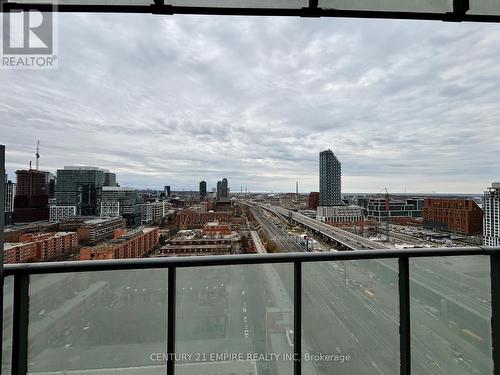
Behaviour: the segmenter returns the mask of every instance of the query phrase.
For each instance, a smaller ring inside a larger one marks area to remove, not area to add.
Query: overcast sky
[[[493,180],[500,180],[500,25],[407,21],[376,21],[343,19],[245,18],[194,16],[108,15],[59,15],[59,69],[50,71],[0,71],[0,143],[7,145],[7,169],[12,179],[14,170],[28,167],[38,138],[41,142],[41,169],[54,171],[66,165],[94,165],[116,171],[121,186],[156,187],[171,185],[173,189],[195,189],[203,178],[211,189],[219,178],[227,177],[233,192],[247,185],[250,191],[293,191],[297,179],[301,192],[318,191],[318,151],[331,148],[343,165],[343,192],[380,192],[386,187],[392,192],[450,192],[481,193]]]

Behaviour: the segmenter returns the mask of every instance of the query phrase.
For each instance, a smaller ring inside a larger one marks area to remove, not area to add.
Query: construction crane
[[[39,168],[39,160],[40,156],[39,151],[40,142],[38,139],[37,145],[36,152],[35,156],[36,154],[36,170],[40,169]]]
[[[386,228],[386,242],[390,242],[389,225],[390,214],[389,205],[389,195],[388,190],[389,189],[385,188],[385,202],[386,220],[385,226]]]

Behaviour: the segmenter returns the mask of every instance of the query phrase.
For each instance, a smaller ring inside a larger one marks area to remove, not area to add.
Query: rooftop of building
[[[120,218],[118,217],[108,217],[106,218],[98,218],[85,221],[85,224],[92,225],[98,224],[105,223],[112,220]]]
[[[39,170],[33,169],[28,169],[26,170],[18,170],[14,173],[19,174],[24,173],[41,174],[50,174],[50,172],[46,171]]]
[[[78,222],[82,223],[86,225],[93,225],[100,224],[119,219],[123,219],[119,216],[102,217],[86,216],[79,216],[74,217],[71,217],[65,220],[65,222]]]
[[[5,243],[4,244],[4,251],[6,251],[20,246],[24,246],[31,243],[27,242],[23,243],[11,243],[7,242]]]
[[[214,221],[210,222],[207,222],[205,225],[205,227],[217,227],[221,225],[227,225],[227,223],[222,223],[219,221]]]
[[[432,201],[444,201],[442,202],[451,201],[475,201],[471,198],[467,197],[443,197],[445,198],[437,197],[427,197],[429,198],[425,198],[425,200]]]
[[[228,249],[228,250],[232,249],[232,245],[230,244],[223,244],[217,243],[219,244],[198,244],[194,245],[190,244],[168,244],[163,246],[162,249],[166,249],[173,248],[183,250],[192,250],[195,245],[196,249],[216,249],[221,248]]]
[[[179,230],[175,237],[172,238],[172,240],[177,241],[205,240],[218,239],[216,238],[223,239],[229,239],[233,238],[237,236],[237,232],[232,230],[231,234],[223,235],[219,234],[215,236],[207,234],[203,234],[203,229],[190,229],[188,230]]]
[[[77,170],[96,171],[103,171],[101,172],[109,173],[110,171],[106,169],[98,168],[100,167],[88,166],[64,166],[63,170]]]
[[[55,237],[59,237],[67,235],[76,232],[68,231],[60,231],[56,232],[45,232],[31,233],[26,235],[30,235],[35,238],[38,237],[46,236],[47,235],[51,235]]]
[[[138,191],[134,188],[130,187],[109,186],[103,186],[102,190],[105,191],[134,191],[132,192]]]
[[[150,232],[159,229],[156,227],[142,227],[129,232],[125,232],[119,237],[97,245],[92,247],[92,251],[104,251],[108,248],[122,243],[134,238],[140,235],[150,233]]]
[[[5,227],[5,232],[7,232],[29,230],[40,227],[54,226],[57,224],[47,221],[35,221],[37,222],[23,223],[15,223],[11,225]]]
[[[21,246],[23,246],[41,241],[48,239],[63,237],[68,235],[75,234],[77,233],[73,232],[56,232],[54,233],[40,233],[34,234],[33,233],[34,237],[32,241],[16,242],[4,243],[4,251],[7,250]],[[46,238],[44,236],[46,235],[50,235],[50,237]],[[37,237],[44,237],[42,238],[38,238],[37,240]]]

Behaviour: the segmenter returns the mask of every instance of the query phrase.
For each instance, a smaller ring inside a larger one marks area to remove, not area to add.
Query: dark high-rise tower
[[[207,185],[206,181],[200,181],[199,186],[199,193],[200,199],[204,199],[206,197],[207,193]]]
[[[312,210],[316,210],[319,204],[319,196],[320,196],[319,192],[312,192],[309,194],[308,201],[308,208]]]
[[[230,203],[229,192],[230,190],[228,186],[228,182],[227,178],[223,178],[222,181],[218,181],[217,184],[217,199],[216,197],[217,202],[222,203]]]
[[[319,153],[319,169],[320,199],[319,206],[329,206],[342,205],[341,194],[341,164],[333,153],[330,149]]]
[[[65,205],[76,206],[77,210],[77,215],[88,216],[93,216],[98,214],[99,202],[100,196],[104,182],[104,170],[95,167],[77,166],[71,166],[57,171],[56,198],[57,205]]]
[[[8,225],[12,224],[13,220],[14,203],[14,199],[16,188],[16,184],[9,180],[7,174],[5,174],[4,191],[4,209],[5,219],[4,223]]]
[[[16,171],[17,179],[16,192],[14,200],[14,222],[29,222],[49,219],[49,210],[48,206],[49,192],[49,173],[32,169],[27,170],[20,170]]]
[[[108,171],[104,171],[104,185],[102,186],[111,187],[116,187],[116,174]]]

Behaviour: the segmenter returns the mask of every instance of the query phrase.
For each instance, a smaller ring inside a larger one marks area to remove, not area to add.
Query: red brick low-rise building
[[[4,263],[22,263],[36,261],[48,261],[63,257],[75,249],[78,245],[78,238],[76,232],[53,232],[49,233],[29,233],[20,235],[18,243],[6,243],[4,251]]]
[[[176,220],[177,225],[180,230],[193,229],[201,229],[206,223],[215,221],[226,222],[230,222],[231,218],[231,212],[196,212],[189,209],[180,211],[177,215]]]
[[[443,230],[468,235],[481,235],[483,231],[483,211],[473,200],[465,199],[442,199],[426,198],[424,202],[423,213],[423,228]]]
[[[312,210],[316,210],[319,204],[319,199],[320,195],[319,192],[312,192],[309,194],[308,201],[308,208]]]
[[[113,235],[116,229],[125,228],[125,220],[120,217],[106,217],[102,218],[96,217],[73,217],[66,220],[60,225],[63,230],[72,230],[77,231],[79,242],[83,245],[94,245],[102,241],[113,238]]]
[[[115,232],[115,239],[93,247],[85,247],[80,250],[80,260],[93,260],[116,259],[139,258],[143,257],[159,246],[159,228],[145,228],[129,232],[124,229],[117,229]]]
[[[231,233],[231,226],[227,223],[221,223],[217,221],[213,221],[215,222],[209,222],[205,224],[202,231],[203,235],[215,236],[216,235],[230,235]]]

